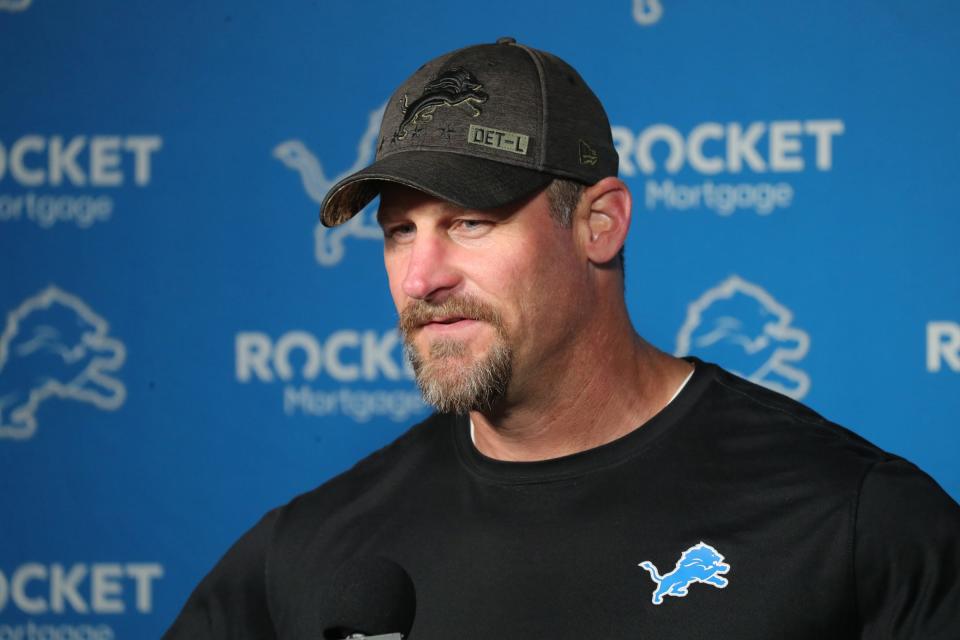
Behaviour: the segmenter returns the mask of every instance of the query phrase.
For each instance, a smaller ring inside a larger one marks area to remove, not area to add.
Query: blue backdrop
[[[434,2],[193,2],[0,0],[0,640],[30,633],[46,638],[159,637],[193,587],[234,539],[266,510],[340,472],[426,414],[400,350],[382,268],[380,239],[369,212],[333,232],[316,226],[317,203],[336,178],[369,161],[380,111],[395,86],[425,61],[447,50],[507,35],[556,53],[577,67],[607,107],[636,212],[627,250],[628,305],[640,333],[666,351],[697,354],[801,400],[881,446],[913,460],[959,498],[960,316],[958,188],[960,8],[955,3],[866,0],[808,2],[632,0],[598,3],[489,0],[481,5]]]

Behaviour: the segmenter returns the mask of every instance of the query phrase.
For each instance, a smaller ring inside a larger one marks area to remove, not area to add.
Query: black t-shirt
[[[318,638],[325,625],[318,612],[331,575],[352,558],[384,556],[404,566],[416,586],[417,606],[411,640],[716,638],[735,639],[921,638],[925,640],[960,639],[960,507],[925,474],[793,401],[697,360],[695,374],[679,396],[646,424],[614,442],[567,457],[532,463],[501,462],[484,457],[472,446],[466,417],[434,415],[341,475],[267,515],[233,547],[194,592],[165,638]]]

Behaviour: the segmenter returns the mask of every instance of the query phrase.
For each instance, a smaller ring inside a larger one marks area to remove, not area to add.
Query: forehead
[[[531,209],[536,209],[540,204],[545,208],[548,204],[546,193],[541,191],[519,201],[493,209],[477,210],[468,209],[421,191],[397,183],[384,183],[381,188],[377,220],[380,224],[415,212],[436,215],[457,215],[468,212],[503,218],[508,218]]]

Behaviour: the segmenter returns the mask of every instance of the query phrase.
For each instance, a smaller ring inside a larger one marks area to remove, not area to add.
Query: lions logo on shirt
[[[724,563],[724,556],[711,546],[701,541],[683,552],[672,571],[662,576],[654,564],[649,561],[642,562],[638,565],[647,571],[657,586],[652,595],[652,603],[659,606],[666,596],[685,597],[691,584],[699,582],[719,588],[727,587],[729,581],[721,575],[730,571],[730,565]]]

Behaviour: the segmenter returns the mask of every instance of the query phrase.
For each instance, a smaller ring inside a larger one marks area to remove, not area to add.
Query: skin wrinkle
[[[408,348],[424,359],[431,358],[432,342],[449,339],[462,342],[463,350],[440,347],[432,355],[453,362],[471,360],[470,368],[487,356],[494,345],[503,342],[511,349],[511,370],[506,391],[484,399],[476,398],[470,416],[474,423],[477,449],[491,458],[520,461],[554,458],[605,444],[637,428],[665,406],[692,366],[655,349],[634,332],[623,296],[623,278],[616,259],[629,225],[629,193],[618,178],[607,178],[585,189],[569,228],[564,229],[551,215],[547,192],[493,212],[471,212],[400,185],[384,187],[378,218],[386,233],[384,255],[392,297],[402,317],[423,316],[423,307],[436,311],[452,300],[477,299],[484,320],[450,329],[421,327],[405,333]],[[461,372],[437,366],[432,371],[455,382]],[[493,308],[500,317],[497,325],[484,307]]]

